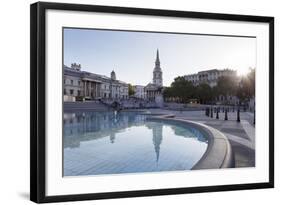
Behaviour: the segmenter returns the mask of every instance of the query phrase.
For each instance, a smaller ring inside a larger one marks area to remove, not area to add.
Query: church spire
[[[163,86],[162,81],[162,71],[160,65],[159,52],[158,48],[157,51],[155,65],[153,72],[153,83],[157,85],[158,86],[162,87]]]
[[[160,67],[160,62],[159,55],[159,51],[157,48],[157,52],[155,64],[156,67]]]

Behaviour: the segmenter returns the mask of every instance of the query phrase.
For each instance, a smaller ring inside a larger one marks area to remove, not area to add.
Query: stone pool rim
[[[157,120],[167,122],[172,122],[183,123],[181,124],[193,127],[200,131],[207,137],[208,143],[207,149],[201,158],[191,169],[192,170],[210,169],[233,168],[234,166],[234,157],[233,153],[232,148],[229,141],[225,135],[218,130],[209,126],[205,125],[201,123],[183,119],[173,118],[176,117],[172,114],[160,115],[156,116],[151,116],[146,119],[149,120]]]

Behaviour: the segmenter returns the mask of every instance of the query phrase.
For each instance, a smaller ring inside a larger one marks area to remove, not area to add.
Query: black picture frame
[[[163,10],[140,8],[114,7],[106,6],[57,3],[38,2],[31,5],[30,10],[30,200],[39,203],[84,200],[91,200],[115,198],[148,196],[192,193],[237,190],[268,188],[274,188],[274,18],[272,17],[210,13],[194,12],[167,10]],[[46,196],[46,192],[45,187],[46,183],[45,178],[46,174],[45,163],[46,140],[45,136],[46,130],[45,124],[46,108],[46,95],[45,91],[46,87],[45,75],[46,71],[45,65],[46,61],[45,57],[46,17],[46,9],[74,11],[131,14],[170,17],[223,20],[236,21],[259,22],[267,23],[269,26],[269,109],[269,181],[261,183],[237,184],[233,184],[216,186],[210,186],[187,188],[176,188],[152,190],[127,191],[121,192],[97,193],[82,194],[51,196]]]

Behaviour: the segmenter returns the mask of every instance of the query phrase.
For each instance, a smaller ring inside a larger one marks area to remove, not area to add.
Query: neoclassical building
[[[129,99],[129,88],[128,83],[116,79],[116,74],[113,70],[109,77],[84,71],[81,70],[81,64],[72,63],[70,68],[64,64],[64,101],[81,101],[85,100],[106,99]],[[162,70],[160,66],[159,52],[157,48],[155,65],[153,71],[153,76],[152,83],[148,83],[146,86],[138,85],[132,86],[135,92],[134,97],[147,100],[156,103],[158,107],[163,105],[163,85]]]
[[[135,85],[133,86],[134,92],[134,97],[141,99],[146,99],[146,97],[145,86],[141,85]]]
[[[116,74],[113,70],[110,77],[103,75],[96,74],[80,70],[82,65],[74,63],[69,67],[64,64],[64,101],[92,100],[101,99],[128,99],[128,84],[122,81],[116,79]]]
[[[158,48],[157,51],[155,65],[153,72],[153,78],[152,83],[149,83],[145,88],[146,95],[147,99],[151,101],[155,101],[159,106],[162,106],[163,102],[163,85],[162,70],[160,66],[160,61]]]
[[[159,52],[157,48],[157,51],[155,65],[153,72],[153,84],[155,84],[157,86],[162,87],[163,85],[162,75],[162,71],[160,65]]]
[[[184,76],[186,80],[192,82],[192,84],[196,86],[200,84],[205,83],[209,85],[211,87],[215,87],[217,84],[219,78],[222,77],[231,77],[231,78],[236,80],[238,85],[239,81],[239,79],[237,75],[237,71],[236,70],[226,69],[219,70],[217,69],[213,69],[211,70],[201,71],[196,74],[193,74]],[[217,102],[223,102],[223,103],[227,102],[231,104],[236,104],[239,102],[237,97],[235,96],[226,96],[226,97],[221,95],[216,98]]]
[[[202,83],[206,83],[211,87],[212,87],[216,86],[218,81],[219,77],[226,76],[232,77],[236,79],[237,79],[237,71],[229,69],[217,70],[219,69],[211,69],[213,70],[209,70],[201,71],[195,74],[185,75],[184,78],[188,81],[192,82],[196,86]]]

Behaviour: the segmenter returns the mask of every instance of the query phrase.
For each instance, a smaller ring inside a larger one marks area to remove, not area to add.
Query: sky
[[[247,73],[249,67],[256,68],[256,38],[242,37],[220,36],[177,34],[142,32],[104,30],[88,29],[78,29],[64,28],[64,65],[70,66],[72,62],[81,64],[81,69],[90,72],[110,76],[110,72],[114,69],[117,79],[136,85],[146,85],[152,81],[152,74],[155,64],[156,52],[159,48],[159,54],[162,72],[163,72],[163,86],[169,86],[175,77],[196,73],[200,71],[212,69],[222,69],[227,68],[236,70],[239,75]]]

